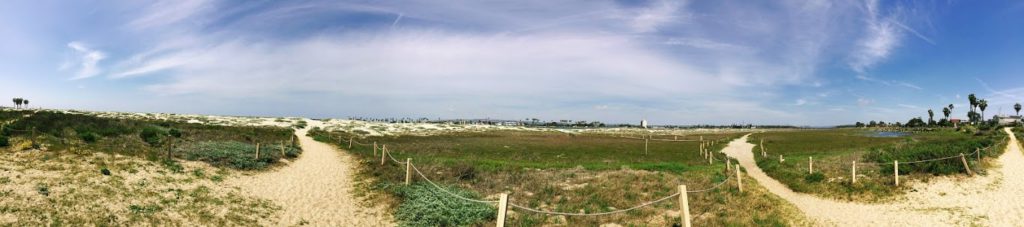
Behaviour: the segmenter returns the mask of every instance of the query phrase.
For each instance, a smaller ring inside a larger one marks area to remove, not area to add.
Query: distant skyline
[[[645,118],[655,125],[730,124],[760,124],[824,126],[873,121],[904,122],[913,117],[926,117],[929,108],[941,119],[943,106],[954,104],[955,118],[966,118],[968,93],[990,101],[985,115],[1014,114],[1013,103],[1024,102],[1024,25],[1024,1],[728,1],[233,1],[205,0],[151,1],[14,1],[0,6],[0,97],[11,107],[10,97],[31,99],[31,107],[116,111],[260,116],[460,118],[576,120],[634,124]]]

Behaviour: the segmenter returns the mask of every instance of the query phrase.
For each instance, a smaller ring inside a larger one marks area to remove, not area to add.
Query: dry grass
[[[34,151],[0,151],[0,210],[0,225],[27,226],[56,225],[116,225],[139,226],[175,224],[188,226],[203,225],[221,226],[226,225],[254,226],[273,219],[278,208],[267,201],[244,196],[235,189],[223,186],[218,182],[230,173],[213,168],[206,164],[192,162],[182,163],[181,169],[171,168],[135,157],[97,153],[69,153]],[[111,175],[104,175],[101,169],[107,169]]]

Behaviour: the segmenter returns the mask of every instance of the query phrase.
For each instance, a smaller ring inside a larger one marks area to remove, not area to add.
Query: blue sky
[[[1024,102],[1024,86],[1019,79],[1024,70],[1024,3],[1017,1],[592,1],[250,1],[178,0],[174,1],[8,1],[0,10],[0,97],[24,97],[43,107],[97,110],[279,116],[336,117],[522,118],[596,120],[607,122],[635,122],[645,117],[655,124],[783,124],[823,126],[873,120],[902,121],[954,104],[954,115],[963,118],[967,111],[966,97],[970,92],[990,101],[986,114],[1011,113],[1013,103]]]

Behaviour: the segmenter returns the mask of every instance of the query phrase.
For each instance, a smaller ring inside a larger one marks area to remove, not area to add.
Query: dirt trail
[[[723,150],[726,154],[737,159],[751,177],[771,192],[794,204],[808,216],[820,223],[844,226],[963,226],[972,225],[995,226],[1016,226],[1024,222],[1024,194],[1024,180],[1016,178],[1024,177],[1024,155],[1013,133],[1008,129],[1003,129],[1010,135],[1010,141],[1005,153],[1000,156],[996,162],[997,167],[992,168],[989,175],[969,178],[955,176],[938,178],[926,183],[912,182],[913,190],[904,197],[888,204],[863,204],[819,198],[808,194],[796,193],[778,181],[766,175],[754,162],[753,151],[754,145],[747,142],[747,136],[733,141]],[[1009,176],[1008,181],[1004,181],[1004,176]]]
[[[313,226],[396,226],[384,210],[360,206],[360,200],[353,195],[353,183],[352,175],[355,162],[351,157],[327,144],[316,141],[305,135],[309,128],[319,126],[320,122],[308,120],[309,127],[295,131],[303,150],[302,155],[291,163],[280,169],[251,176],[243,176],[228,182],[256,196],[269,199],[282,206],[283,210],[279,222],[269,224],[281,226],[290,226],[308,223]]]

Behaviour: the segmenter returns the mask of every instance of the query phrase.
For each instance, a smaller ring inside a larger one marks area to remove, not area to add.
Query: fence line
[[[626,209],[606,212],[594,213],[572,213],[549,211],[545,211],[516,204],[510,203],[508,205],[515,208],[536,213],[548,215],[584,216],[595,216],[608,215],[626,212],[656,204],[680,195],[679,191],[674,194],[651,201],[645,202],[635,206]],[[496,200],[480,200],[463,197],[440,186],[428,178],[416,165],[398,161],[388,151],[382,151],[394,162],[398,164],[409,164],[415,172],[423,179],[427,181],[431,185],[437,189],[455,198],[467,201],[481,203],[496,203],[501,202]],[[726,178],[713,186],[705,189],[695,190],[687,190],[686,193],[701,193],[710,191],[719,188],[727,183],[731,179],[730,174],[726,173]]]

